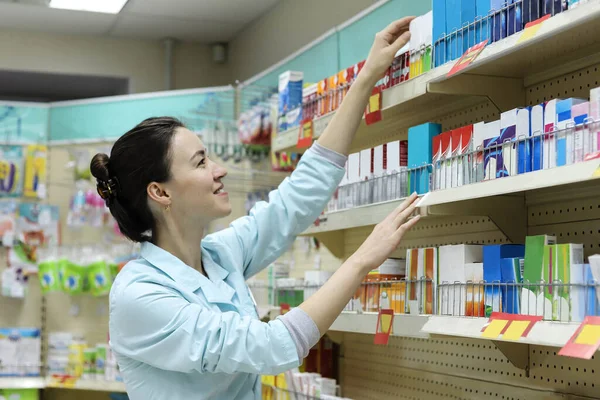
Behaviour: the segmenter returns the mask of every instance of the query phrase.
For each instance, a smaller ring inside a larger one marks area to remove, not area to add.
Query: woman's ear
[[[159,183],[153,182],[148,185],[147,189],[147,193],[150,199],[158,203],[162,207],[166,207],[171,205],[171,199],[170,195],[164,186]]]

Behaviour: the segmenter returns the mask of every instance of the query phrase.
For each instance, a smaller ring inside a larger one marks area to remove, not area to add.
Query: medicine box
[[[433,169],[432,186],[431,190],[439,190],[441,187],[441,173],[442,169],[441,156],[441,135],[438,135],[432,138],[432,161]]]
[[[528,315],[544,315],[544,308],[552,309],[550,304],[544,305],[544,299],[543,288],[537,284],[543,280],[546,281],[549,272],[544,273],[544,250],[547,246],[556,244],[556,237],[548,235],[538,235],[534,236],[527,236],[525,243],[525,253],[523,275],[524,286],[521,295],[521,313]],[[529,283],[533,285],[526,285]]]
[[[411,249],[407,250],[406,264],[407,276],[410,280],[409,285],[409,312],[412,314],[433,314],[436,291],[436,286],[438,278],[438,248],[431,248]]]
[[[459,58],[462,54],[462,44],[461,35],[460,35],[462,26],[461,21],[461,0],[446,0],[446,27],[448,36],[446,41],[447,51],[447,61],[451,61]]]
[[[517,121],[516,130],[516,138],[518,142],[517,163],[517,173],[520,174],[532,171],[532,156],[531,149],[532,145],[531,132],[531,110],[530,106],[525,108],[521,108],[517,110],[516,123]]]
[[[466,264],[482,262],[482,246],[478,245],[449,245],[439,247],[439,276],[438,283],[446,285],[441,286],[439,292],[441,297],[438,301],[440,314],[445,315],[466,316],[466,311],[467,295],[465,289],[462,284],[453,285],[457,282],[463,283],[467,281],[466,269]]]
[[[531,147],[531,169],[534,171],[543,169],[543,149],[544,127],[544,117],[545,103],[541,104],[535,105],[531,108],[531,134],[532,138]]]
[[[566,285],[571,285],[574,281],[578,281],[583,273],[582,268],[584,259],[583,244],[558,244],[554,246],[556,252],[555,259],[555,271],[550,282],[559,282]],[[558,286],[553,289],[557,292],[553,298],[553,311],[552,316],[554,320],[566,322],[573,320],[573,316],[581,313],[583,304],[578,304],[577,299],[578,293],[573,286]],[[572,306],[578,307],[573,310]]]
[[[451,150],[451,166],[450,180],[447,187],[455,187],[459,186],[459,178],[461,170],[459,168],[459,164],[461,152],[461,140],[462,132],[461,128],[452,131]]]
[[[446,189],[451,187],[452,177],[451,161],[452,153],[452,131],[448,131],[441,134],[440,144],[441,148],[441,169],[440,176],[441,174],[440,185],[440,189]]]
[[[279,128],[281,132],[295,126],[299,126],[300,121],[298,117],[301,113],[303,85],[303,72],[297,71],[286,71],[279,76],[279,116],[287,116],[288,113],[293,113],[288,117],[284,117],[287,121],[281,124]],[[299,109],[301,111],[295,111]]]
[[[505,258],[501,259],[501,273],[502,283],[507,285],[502,287],[502,307],[504,312],[514,314],[520,314],[520,296],[518,283],[519,285],[522,280],[522,273],[524,260],[521,256],[514,258]]]
[[[507,23],[507,36],[515,34],[523,29],[523,0],[508,0]]]
[[[553,16],[567,9],[567,0],[541,0],[542,8],[542,16],[549,14]]]
[[[556,165],[558,166],[569,165],[573,163],[576,147],[582,148],[583,142],[575,144],[575,123],[572,111],[574,106],[588,102],[586,100],[574,98],[567,99],[558,101],[556,105],[556,116],[557,130],[559,131],[556,135]]]
[[[446,0],[433,0],[432,8],[433,14],[433,29],[432,31],[434,47],[434,59],[435,67],[442,65],[447,61],[446,44],[444,36],[449,33],[446,26]]]
[[[486,317],[490,316],[492,312],[502,312],[502,306],[500,285],[496,286],[492,284],[502,282],[501,265],[501,259],[506,258],[511,258],[524,257],[525,246],[521,245],[488,245],[483,247],[484,280],[487,285],[485,289],[485,307]]]
[[[591,148],[589,153],[595,153],[600,151],[600,87],[590,90],[590,108],[589,117],[592,119],[593,123],[591,123],[590,131],[591,141]]]
[[[408,131],[408,168],[411,169],[410,184],[410,192],[415,191],[420,194],[425,193],[429,191],[429,174],[430,176],[429,166],[432,161],[432,139],[441,132],[441,125],[434,123],[426,123],[421,125],[410,127]]]
[[[473,135],[474,125],[468,125],[460,128],[461,135],[460,140],[460,156],[458,160],[459,167],[458,186],[460,186],[474,182],[471,169],[473,157]]]
[[[459,57],[471,47],[476,44],[475,39],[475,27],[474,22],[477,14],[476,9],[476,0],[461,0],[461,27],[463,27],[462,34],[462,42],[463,40],[462,49],[457,57]]]
[[[468,263],[465,265],[466,287],[465,289],[466,293],[466,298],[465,315],[473,317],[484,317],[485,315],[484,289],[483,282],[483,263]]]

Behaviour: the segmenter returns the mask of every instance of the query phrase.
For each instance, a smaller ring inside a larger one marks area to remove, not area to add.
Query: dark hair
[[[185,127],[178,119],[167,117],[158,117],[146,119],[118,139],[112,147],[110,158],[105,154],[100,153],[95,155],[91,161],[91,173],[97,180],[98,192],[105,200],[122,233],[131,240],[137,242],[152,241],[155,228],[155,220],[148,205],[147,196],[147,186],[152,182],[167,182],[170,177],[171,153],[171,142],[177,128]]]

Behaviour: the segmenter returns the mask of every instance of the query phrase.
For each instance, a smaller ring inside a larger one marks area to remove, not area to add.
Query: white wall
[[[0,69],[27,71],[41,71],[57,73],[85,74],[124,77],[131,78],[131,93],[139,93],[164,90],[164,49],[162,43],[157,41],[122,39],[98,37],[61,35],[44,33],[0,30]],[[182,43],[175,46],[174,89],[180,89],[223,85],[231,82],[229,65],[222,66],[212,63],[210,56],[210,47],[203,45]]]
[[[234,79],[244,80],[266,69],[301,48],[332,28],[346,21],[374,3],[374,0],[282,0],[275,7],[238,34],[230,44],[230,62]]]

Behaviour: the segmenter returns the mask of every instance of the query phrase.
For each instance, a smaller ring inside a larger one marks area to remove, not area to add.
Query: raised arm
[[[376,34],[374,42],[364,66],[328,126],[318,140],[319,144],[338,153],[345,155],[349,154],[351,144],[355,136],[368,100],[375,84],[384,74],[391,64],[396,54],[410,39],[409,26],[414,17],[406,17],[392,23],[382,31]]]
[[[307,229],[321,213],[343,176],[345,160],[355,135],[373,86],[390,65],[397,51],[406,44],[410,36],[408,30],[409,24],[413,17],[407,17],[391,24],[377,35],[364,67],[328,126],[315,145],[305,153],[296,171],[269,195],[269,203],[260,202],[251,211],[249,216],[234,221],[229,228],[207,237],[204,242],[209,246],[218,246],[217,242],[225,242],[230,251],[235,249],[242,259],[244,276],[248,278],[255,274],[279,257],[287,250],[297,235]]]

